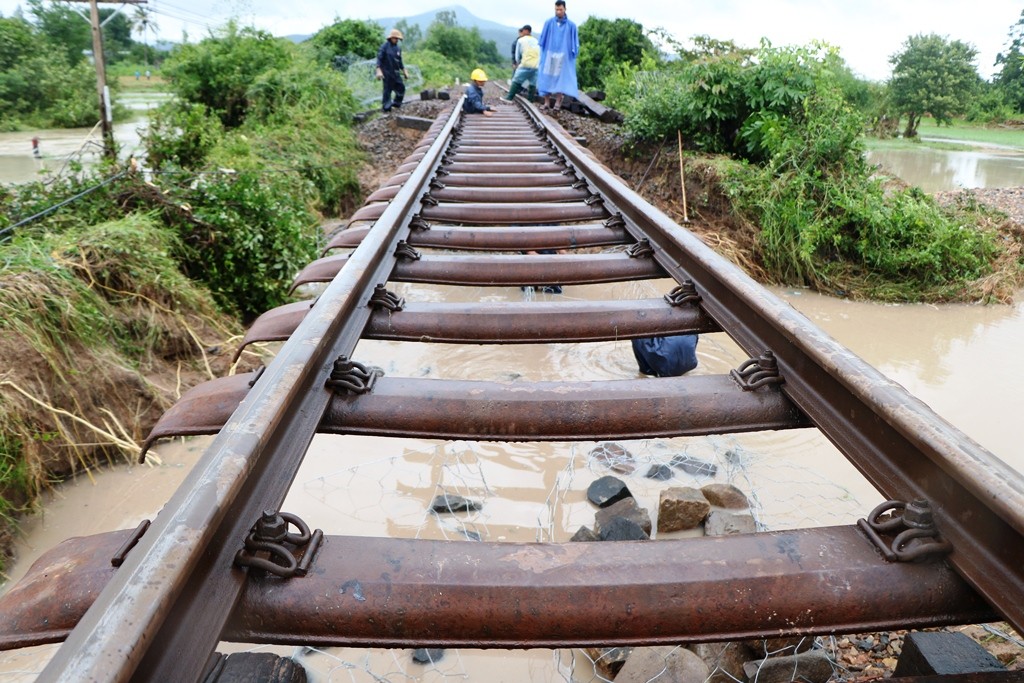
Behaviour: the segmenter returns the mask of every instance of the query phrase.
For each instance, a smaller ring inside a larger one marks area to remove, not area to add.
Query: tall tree
[[[451,25],[441,19],[441,15],[448,14],[454,17],[454,12],[438,12],[438,17],[428,28],[427,33],[421,44],[421,49],[430,50],[446,57],[464,69],[470,69],[483,65],[497,65],[503,61],[493,40],[485,40],[477,27],[467,28],[456,25]]]
[[[644,54],[656,52],[653,43],[646,34],[642,25],[632,20],[621,18],[612,20],[595,17],[590,17],[579,26],[580,53],[577,65],[577,74],[580,85],[586,88],[602,88],[605,78],[623,64],[639,65]]]
[[[922,115],[929,114],[940,123],[951,123],[953,117],[964,113],[981,80],[974,63],[978,51],[972,45],[933,34],[908,37],[901,52],[889,57],[894,71],[888,88],[896,111],[908,118],[903,137],[915,137]]]
[[[58,49],[63,50],[69,63],[73,65],[83,61],[86,53],[92,49],[92,41],[89,20],[64,3],[51,3],[45,6],[42,0],[28,0],[29,11],[41,33]]]
[[[417,24],[410,24],[407,19],[403,18],[396,22],[395,28],[402,32],[404,38],[403,43],[405,50],[414,50],[421,42],[423,38],[423,33],[421,27]]]
[[[240,28],[233,19],[217,33],[196,44],[188,43],[179,45],[163,64],[163,74],[170,82],[170,89],[183,101],[205,105],[220,118],[223,125],[228,128],[238,127],[244,121],[249,107],[248,90],[259,75],[271,69],[286,69],[292,64],[295,50],[289,41],[274,37],[270,33],[249,27]]]
[[[1000,69],[993,79],[993,83],[1003,96],[1003,100],[1010,105],[1018,112],[1024,112],[1024,10],[1020,17],[1010,29],[1008,37],[1008,44],[1004,52],[998,54],[995,63]]]
[[[144,61],[147,67],[149,64],[149,57],[148,32],[152,30],[156,31],[159,27],[153,16],[151,11],[137,4],[134,9],[131,21],[132,28],[135,33],[141,35],[143,39],[144,55]]]

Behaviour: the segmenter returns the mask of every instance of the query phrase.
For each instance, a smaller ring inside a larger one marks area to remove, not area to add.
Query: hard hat
[[[472,71],[471,76],[471,80],[485,82],[489,79],[486,74],[481,68],[477,68]]]
[[[392,38],[396,38],[401,40],[405,38],[402,33],[397,29],[392,29],[388,35],[388,39]]]

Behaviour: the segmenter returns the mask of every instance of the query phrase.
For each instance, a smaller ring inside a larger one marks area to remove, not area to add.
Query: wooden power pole
[[[111,160],[116,160],[116,149],[113,135],[111,106],[108,87],[106,83],[105,62],[103,47],[102,30],[99,19],[98,0],[90,0],[90,23],[91,27],[94,61],[96,71],[101,130],[103,139],[104,155]]]
[[[90,7],[90,23],[92,36],[93,54],[97,80],[97,89],[101,127],[103,140],[104,154],[109,160],[116,160],[116,149],[113,135],[111,102],[108,87],[106,83],[105,60],[103,48],[102,27],[100,21],[98,3],[102,0],[88,0]],[[146,0],[109,0],[124,4],[146,4]]]

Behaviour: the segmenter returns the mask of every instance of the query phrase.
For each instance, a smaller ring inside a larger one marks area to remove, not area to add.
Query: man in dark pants
[[[376,63],[376,78],[383,81],[382,111],[387,112],[393,108],[400,108],[404,99],[405,85],[402,77],[408,78],[408,73],[404,66],[401,48],[398,42],[403,39],[402,33],[396,29],[392,29],[387,38],[378,51]],[[392,102],[392,92],[395,96]]]

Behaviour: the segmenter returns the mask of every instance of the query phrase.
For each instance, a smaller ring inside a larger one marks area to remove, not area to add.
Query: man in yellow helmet
[[[466,96],[463,105],[463,112],[469,114],[475,114],[480,113],[486,116],[491,116],[495,108],[483,104],[483,87],[488,79],[487,75],[481,68],[473,69],[470,78],[473,82],[467,89]]]

